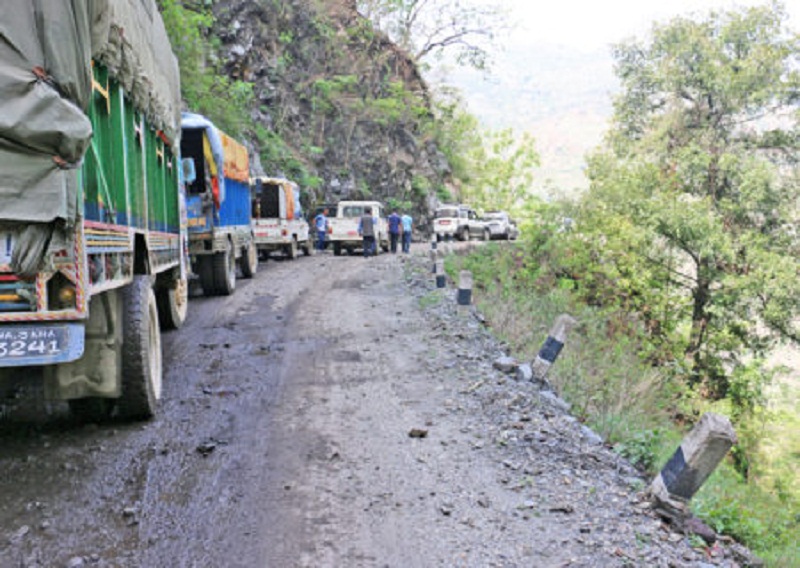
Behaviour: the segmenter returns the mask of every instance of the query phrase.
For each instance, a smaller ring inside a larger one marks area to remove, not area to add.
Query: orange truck
[[[300,249],[307,257],[314,253],[313,240],[307,221],[304,217],[300,199],[300,190],[297,184],[285,178],[269,177],[262,176],[251,179],[252,207],[252,226],[255,242],[260,258],[265,259],[273,252],[280,252],[287,258],[292,260],[296,258]]]

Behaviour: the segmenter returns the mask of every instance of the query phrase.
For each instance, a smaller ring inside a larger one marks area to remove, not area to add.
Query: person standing
[[[390,237],[390,247],[391,253],[395,254],[397,251],[397,246],[400,235],[401,227],[401,217],[397,213],[395,209],[388,218],[389,231]]]
[[[365,207],[364,212],[360,219],[358,230],[360,236],[361,234],[363,241],[363,253],[364,257],[375,256],[375,233],[378,221],[375,217],[372,216],[372,211],[371,207]]]
[[[402,238],[402,253],[409,253],[412,236],[412,229],[413,219],[408,213],[404,213],[401,218]]]
[[[327,208],[326,208],[315,217],[315,227],[317,234],[317,250],[322,251],[325,249],[326,241],[326,236],[329,224],[327,216],[329,212]]]

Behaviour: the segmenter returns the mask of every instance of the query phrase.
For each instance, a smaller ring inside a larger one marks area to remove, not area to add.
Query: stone
[[[504,356],[497,359],[493,362],[493,368],[507,374],[515,372],[518,366],[517,361],[512,357]]]
[[[532,381],[533,377],[533,373],[532,368],[530,364],[524,363],[526,364],[521,364],[517,367],[515,376],[518,381],[526,381],[524,382]]]

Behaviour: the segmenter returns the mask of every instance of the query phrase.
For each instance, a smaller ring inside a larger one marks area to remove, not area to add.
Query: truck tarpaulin
[[[79,167],[92,139],[92,127],[86,113],[92,92],[92,61],[105,65],[126,91],[136,107],[144,113],[152,125],[163,131],[173,147],[177,148],[180,129],[180,88],[178,68],[154,0],[4,0],[0,18],[0,222],[15,222],[26,227],[17,237],[12,262],[14,269],[23,274],[35,271],[47,250],[63,248],[81,211],[78,202]]]

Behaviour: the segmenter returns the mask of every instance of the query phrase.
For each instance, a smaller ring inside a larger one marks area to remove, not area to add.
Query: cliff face
[[[405,208],[412,206],[418,217],[423,217],[448,179],[449,165],[427,132],[431,121],[428,90],[415,63],[358,13],[353,0],[223,0],[213,3],[216,22],[214,33],[221,41],[219,52],[225,70],[232,77],[254,85],[256,105],[252,112],[252,133],[258,134],[256,170],[300,178],[316,204],[350,198],[373,198]]]

